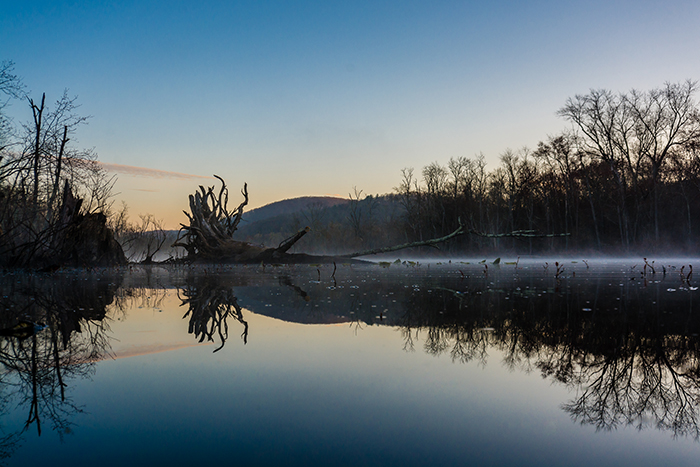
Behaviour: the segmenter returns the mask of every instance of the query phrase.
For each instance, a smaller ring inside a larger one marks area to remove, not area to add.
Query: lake
[[[62,270],[52,274],[5,273],[1,279],[0,328],[0,456],[4,465],[192,465],[196,464],[289,465],[696,465],[700,456],[700,279],[692,276],[690,259],[563,261],[533,258],[520,261],[390,262],[372,265],[224,266],[131,267],[122,269]]]

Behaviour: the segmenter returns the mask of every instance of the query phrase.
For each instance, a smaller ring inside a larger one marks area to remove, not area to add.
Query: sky
[[[35,101],[45,91],[48,103],[57,101],[65,89],[79,100],[81,114],[92,116],[71,141],[77,148],[93,148],[107,168],[118,176],[115,201],[127,203],[132,219],[140,213],[152,213],[172,229],[185,220],[187,196],[200,185],[214,185],[214,173],[228,181],[234,207],[239,202],[238,191],[247,182],[251,209],[284,198],[312,195],[348,196],[355,186],[366,194],[387,193],[400,183],[401,169],[413,166],[417,172],[434,160],[444,165],[452,157],[484,155],[492,170],[506,149],[535,148],[538,142],[569,127],[557,114],[567,98],[601,88],[619,92],[653,89],[669,82],[700,79],[699,1],[382,1],[82,1],[0,0],[0,60],[11,60]],[[19,122],[32,118],[26,102],[11,102],[10,114]]]

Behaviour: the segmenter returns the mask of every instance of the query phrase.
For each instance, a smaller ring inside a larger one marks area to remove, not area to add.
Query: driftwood
[[[227,206],[229,198],[229,192],[225,182],[221,177],[213,175],[223,184],[217,194],[214,186],[207,188],[200,186],[199,191],[189,197],[190,213],[183,211],[188,218],[189,225],[181,224],[181,228],[173,247],[182,247],[187,251],[187,261],[204,262],[218,262],[227,263],[314,262],[309,255],[293,255],[286,252],[310,230],[308,226],[284,241],[276,248],[266,248],[253,245],[247,242],[237,241],[232,238],[242,218],[244,208],[249,200],[246,183],[241,191],[244,199],[235,210],[229,212]]]

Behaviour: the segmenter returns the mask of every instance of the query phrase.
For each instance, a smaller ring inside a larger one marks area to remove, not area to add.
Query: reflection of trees
[[[157,288],[129,286],[125,286],[118,289],[115,294],[112,308],[125,315],[127,310],[144,308],[153,309],[161,309],[168,294],[168,289],[163,287]]]
[[[214,343],[216,335],[221,343],[213,352],[217,352],[223,347],[228,337],[228,319],[232,317],[243,325],[244,329],[242,335],[243,341],[247,344],[248,328],[248,323],[244,320],[241,308],[238,304],[237,299],[232,288],[223,284],[216,276],[208,276],[195,281],[189,281],[188,285],[178,292],[180,298],[182,302],[182,306],[187,305],[188,309],[183,318],[189,317],[189,325],[188,332],[198,338],[200,343],[206,340]]]
[[[565,405],[564,409],[577,421],[595,426],[600,429],[612,429],[621,425],[632,425],[640,429],[649,426],[670,430],[676,435],[689,435],[696,439],[700,438],[700,428],[698,424],[698,407],[700,403],[700,380],[698,373],[698,350],[687,348],[687,338],[672,336],[659,338],[655,341],[632,338],[623,344],[615,356],[591,356],[571,365],[572,380],[584,383],[574,384],[579,391],[576,400]]]
[[[94,372],[94,363],[109,353],[108,324],[105,320],[105,307],[111,302],[116,285],[76,275],[69,277],[64,275],[49,278],[29,275],[14,276],[0,282],[2,293],[0,300],[0,327],[10,331],[22,320],[43,324],[47,327],[32,327],[21,333],[5,332],[0,339],[0,362],[2,369],[0,380],[0,413],[7,413],[13,404],[28,411],[26,421],[21,429],[8,432],[0,441],[0,459],[10,456],[26,430],[35,425],[39,436],[46,421],[61,437],[71,431],[71,417],[81,410],[66,393],[71,379],[87,377]]]
[[[430,294],[414,295],[404,298],[409,305],[398,323],[408,349],[413,348],[415,336],[422,334],[426,352],[437,355],[449,354],[454,361],[465,362],[474,360],[485,364],[489,349],[498,349],[507,368],[538,372],[570,388],[577,397],[562,407],[576,421],[606,430],[629,425],[640,429],[648,427],[669,430],[674,434],[700,439],[700,319],[695,317],[689,297],[662,295],[653,286],[611,292],[609,288],[602,292],[595,287],[563,293],[552,289],[523,291],[487,289],[462,293],[447,289],[435,290]],[[596,303],[594,312],[589,302]]]

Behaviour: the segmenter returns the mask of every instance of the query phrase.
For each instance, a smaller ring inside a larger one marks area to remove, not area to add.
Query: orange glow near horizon
[[[219,185],[219,181],[212,177],[140,167],[107,163],[100,163],[110,174],[118,175],[114,188],[115,197],[114,210],[121,209],[121,202],[126,203],[131,222],[138,220],[138,214],[152,214],[158,219],[163,220],[165,229],[174,230],[180,229],[180,224],[187,220],[182,210],[189,210],[188,197],[197,190],[200,185],[206,186]],[[246,210],[251,210],[273,202],[298,196],[314,196],[306,193],[291,195],[282,191],[280,187],[272,189],[257,190],[249,186],[249,204]],[[236,206],[243,199],[236,187],[229,186],[230,194],[230,205]],[[344,197],[339,194],[325,194],[321,196]]]

